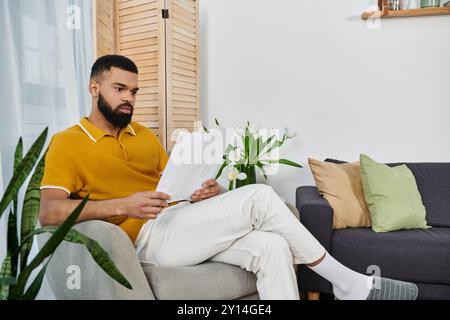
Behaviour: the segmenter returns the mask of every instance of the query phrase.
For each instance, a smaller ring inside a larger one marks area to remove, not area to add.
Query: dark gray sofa
[[[337,260],[349,267],[361,273],[368,273],[368,267],[374,265],[380,268],[382,276],[416,283],[419,289],[419,299],[450,299],[450,163],[406,163],[414,175],[425,207],[427,211],[427,222],[432,228],[425,230],[403,230],[385,233],[374,233],[371,228],[352,228],[336,230],[332,230],[333,210],[325,199],[319,193],[315,186],[305,186],[297,188],[296,199],[296,205],[300,213],[300,220]],[[332,294],[332,288],[330,283],[304,266],[300,266],[298,276],[300,292],[318,292]],[[392,166],[399,164],[388,164]]]

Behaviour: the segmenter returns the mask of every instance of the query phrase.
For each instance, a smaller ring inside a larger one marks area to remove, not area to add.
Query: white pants
[[[165,209],[157,219],[148,221],[142,228],[135,244],[140,261],[162,266],[190,266],[209,260],[233,264],[252,272],[257,275],[257,288],[261,299],[299,299],[299,294],[293,264],[309,264],[321,258],[325,253],[325,249],[298,220],[270,186],[259,184],[246,186],[193,204],[179,205]]]

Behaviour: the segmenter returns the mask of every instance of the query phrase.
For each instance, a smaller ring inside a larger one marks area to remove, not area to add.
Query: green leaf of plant
[[[17,171],[17,169],[20,163],[23,158],[23,141],[21,136],[15,150],[14,161],[14,171]]]
[[[270,145],[272,142],[274,138],[275,140],[275,135],[273,135],[266,140],[266,141],[261,144],[260,149],[259,155],[262,155],[266,152],[264,152],[266,147]]]
[[[39,214],[40,200],[40,184],[44,173],[46,152],[45,152],[35,169],[27,188],[24,199],[21,222],[21,236],[20,238],[22,241],[28,237],[36,227]],[[23,245],[20,253],[21,261],[21,271],[25,268],[32,245],[34,241],[27,241],[24,247]]]
[[[0,202],[0,218],[1,218],[5,210],[12,200],[16,197],[19,190],[21,186],[24,182],[30,173],[34,166],[40,154],[45,143],[48,131],[48,128],[46,128],[34,143],[30,149],[22,160],[18,166],[16,171],[13,176],[6,189],[3,197]]]
[[[20,163],[23,158],[23,141],[21,137],[20,138],[15,150],[14,159],[13,174],[17,172],[17,169]],[[13,207],[13,213],[17,215],[18,211],[18,195],[16,194],[15,198],[14,196]]]
[[[249,144],[248,163],[248,164],[252,166],[256,165],[258,158],[258,140],[256,139],[251,135],[250,134]]]
[[[269,154],[274,150],[279,147],[283,144],[283,142],[279,140],[276,140],[267,150],[263,152],[260,156],[267,154]]]
[[[16,279],[14,277],[8,276],[6,277],[0,277],[0,286],[8,286],[12,285],[16,283]],[[2,300],[1,297],[0,300]]]
[[[47,269],[49,263],[52,257],[52,255],[41,269],[36,277],[33,281],[32,283],[25,293],[23,297],[23,300],[34,300],[39,292],[44,278],[45,273]]]
[[[299,168],[301,168],[303,167],[299,164],[295,162],[285,159],[280,159],[280,164],[288,165],[291,166]]]
[[[8,254],[11,258],[11,276],[16,277],[17,273],[18,265],[18,251],[19,243],[18,245],[17,224],[17,218],[15,214],[10,209],[10,213],[8,217],[7,243],[7,250]]]
[[[14,197],[13,201],[13,205],[8,218],[7,243],[7,249],[11,257],[11,275],[15,277],[17,276],[18,264],[18,260],[19,256],[17,251],[18,245],[18,230],[17,225],[18,203],[18,191]],[[23,141],[21,137],[16,147],[14,156],[13,175],[17,172],[17,170],[23,157]]]
[[[304,168],[301,165],[295,162],[285,159],[281,159],[277,160],[262,160],[260,161],[264,161],[268,163],[278,163],[295,167],[302,168]]]
[[[244,139],[244,160],[247,160],[249,157],[249,151],[250,145],[249,147],[250,142],[250,138],[247,131],[249,130],[247,129],[246,128],[246,133]]]
[[[110,276],[118,282],[127,288],[132,290],[132,286],[119,270],[111,259],[108,253],[102,248],[98,242],[73,229],[67,233],[64,239],[66,241],[73,243],[84,245],[98,265]],[[49,233],[55,233],[57,229],[54,227],[50,226],[37,229],[32,233],[35,235],[48,232]]]
[[[215,118],[215,122],[217,126],[221,126],[220,125],[218,121],[217,118]]]
[[[222,164],[216,175],[214,179],[216,180],[221,176],[224,169],[227,165],[227,161],[225,160]]]
[[[47,257],[53,253],[76,222],[88,200],[88,195],[83,200],[64,222],[55,232],[38,253],[34,259],[30,263],[27,267],[22,270],[18,278],[17,285],[11,287],[11,293],[13,299],[20,299],[24,291],[25,286],[30,275],[32,271],[40,265]]]
[[[11,273],[11,261],[12,259],[10,254],[7,254],[2,264],[2,268],[0,272],[0,278],[9,278],[12,276]],[[9,297],[9,292],[10,286],[7,284],[2,284],[4,285],[0,285],[0,300],[7,300]]]
[[[229,191],[233,190],[233,187],[234,181],[231,181],[230,179],[228,189]]]
[[[258,160],[257,164],[256,164],[259,169],[263,175],[266,180],[267,180],[267,176],[264,168],[264,164],[259,161]]]
[[[260,135],[257,140],[257,146],[256,150],[257,152],[257,156],[259,156],[261,149],[262,144],[263,144],[262,138]]]

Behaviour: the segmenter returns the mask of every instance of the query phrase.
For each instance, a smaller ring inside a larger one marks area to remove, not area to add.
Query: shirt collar
[[[89,138],[95,142],[99,141],[99,140],[105,136],[112,136],[112,135],[97,127],[85,117],[83,117],[78,124],[80,127],[86,134]],[[128,125],[128,126],[121,130],[120,134],[119,132],[119,137],[125,133],[128,133],[133,136],[137,136],[131,124]]]

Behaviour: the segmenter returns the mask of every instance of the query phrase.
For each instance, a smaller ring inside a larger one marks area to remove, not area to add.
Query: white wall
[[[382,20],[380,29],[372,29],[358,16],[374,1],[346,0],[299,1],[295,0],[202,0],[201,5],[201,56],[202,116],[205,123],[212,126],[215,116],[225,125],[233,126],[238,122],[248,120],[257,122],[266,127],[280,127],[289,126],[299,133],[295,140],[288,141],[281,151],[282,156],[306,164],[302,171],[284,166],[279,175],[269,178],[270,184],[292,204],[297,186],[313,184],[313,179],[305,161],[311,156],[320,159],[331,157],[353,161],[358,159],[360,152],[367,153],[379,161],[450,161],[450,16],[441,16]]]

